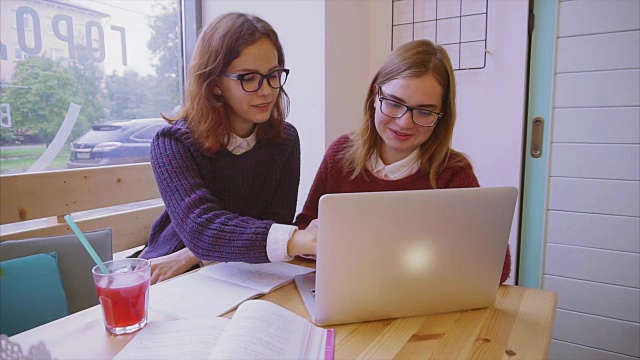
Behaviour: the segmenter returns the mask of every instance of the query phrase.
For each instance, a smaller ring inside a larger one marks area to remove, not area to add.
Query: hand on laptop
[[[319,220],[315,219],[314,220],[310,222],[308,226],[306,228],[307,231],[312,231],[317,234],[316,235],[316,239],[317,237],[318,225],[318,221]],[[303,258],[309,259],[316,260],[316,252],[312,253],[302,254],[298,255]]]
[[[311,221],[307,227],[306,230],[313,230],[317,235],[318,227],[318,223],[319,223],[318,219],[315,219]]]
[[[294,232],[292,237],[289,241],[287,245],[287,251],[289,256],[308,255],[315,255],[317,252],[317,225],[312,221],[309,225],[304,231],[299,229]]]

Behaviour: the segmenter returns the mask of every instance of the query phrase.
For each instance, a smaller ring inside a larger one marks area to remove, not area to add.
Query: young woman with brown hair
[[[303,209],[294,222],[301,228],[316,229],[319,199],[323,194],[337,193],[412,190],[478,187],[479,185],[471,164],[465,156],[450,147],[456,119],[456,89],[454,73],[448,55],[444,49],[427,40],[416,40],[403,45],[390,54],[371,82],[365,102],[363,122],[355,132],[341,136],[329,147],[320,166]],[[501,279],[502,283],[508,278],[511,264],[510,254],[507,250]]]
[[[182,273],[202,261],[240,261],[254,263],[291,260],[294,255],[315,253],[316,235],[313,230],[299,230],[291,225],[295,212],[300,174],[300,145],[296,128],[285,121],[290,101],[283,87],[290,71],[285,68],[284,53],[276,32],[267,22],[255,16],[239,13],[230,13],[221,16],[208,25],[198,38],[187,81],[184,106],[177,117],[167,119],[171,125],[157,132],[151,147],[151,165],[166,208],[152,228],[147,247],[141,256],[152,260],[152,281],[156,282]]]

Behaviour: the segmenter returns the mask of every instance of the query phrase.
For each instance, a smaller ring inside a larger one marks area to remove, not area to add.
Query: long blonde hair
[[[419,146],[420,167],[424,174],[428,175],[433,187],[436,188],[437,175],[447,167],[468,164],[468,160],[460,153],[450,148],[456,117],[456,87],[453,69],[447,52],[441,47],[428,40],[417,40],[405,44],[391,52],[371,82],[365,102],[363,120],[360,126],[350,137],[349,145],[345,150],[343,161],[346,171],[351,174],[351,179],[355,178],[365,170],[367,161],[380,145],[382,140],[375,128],[375,116],[376,86],[381,86],[395,79],[419,77],[431,74],[443,89],[442,110],[443,115],[439,120],[428,140]]]
[[[163,117],[171,123],[186,117],[187,124],[203,151],[208,154],[221,150],[226,146],[232,127],[230,116],[232,110],[221,95],[216,95],[213,90],[222,75],[231,63],[238,57],[245,48],[265,38],[271,41],[277,52],[279,67],[285,67],[285,60],[283,50],[277,34],[267,22],[256,16],[242,13],[228,13],[220,16],[207,26],[199,36],[190,66],[186,85],[184,106],[175,118]],[[283,87],[280,89],[276,103],[268,121],[257,125],[256,133],[258,142],[276,141],[283,138],[283,124],[289,110],[289,98]]]

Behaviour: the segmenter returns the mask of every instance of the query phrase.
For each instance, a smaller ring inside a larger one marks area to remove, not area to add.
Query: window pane
[[[147,126],[141,130],[132,135],[132,139],[134,139],[140,141],[146,141],[150,142],[158,130],[159,130],[167,124],[152,124]]]
[[[164,124],[160,114],[171,116],[180,106],[182,76],[180,6],[179,0],[100,1],[96,0],[62,0],[54,1],[2,0],[0,4],[0,49],[1,63],[0,86],[0,173],[5,174],[148,161],[149,139]],[[95,125],[107,125],[116,131]]]

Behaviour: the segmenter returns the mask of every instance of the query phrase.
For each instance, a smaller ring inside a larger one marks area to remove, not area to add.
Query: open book
[[[161,322],[150,322],[118,353],[114,360],[135,359],[333,359],[335,333],[333,329],[323,329],[312,324],[305,319],[275,304],[261,300],[250,300],[240,305],[231,320],[224,318],[215,318],[180,320]]]
[[[231,263],[219,263],[202,268],[196,272],[185,275],[150,287],[149,308],[180,319],[199,318],[206,316],[214,317],[222,315],[234,309],[244,301],[270,292],[292,281],[294,276],[315,271],[314,269],[282,262],[255,264],[235,262]]]

